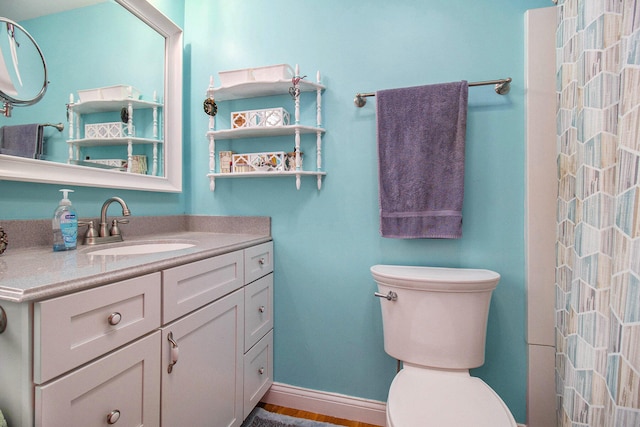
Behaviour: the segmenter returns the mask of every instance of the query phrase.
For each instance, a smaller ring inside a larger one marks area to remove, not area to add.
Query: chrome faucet
[[[130,216],[131,213],[126,203],[122,198],[114,196],[106,200],[103,205],[101,209],[101,216],[99,232],[99,237],[108,237],[109,235],[107,232],[107,210],[111,203],[115,201],[121,205],[122,209],[122,216]],[[119,230],[117,226],[118,223],[125,223],[129,221],[122,221],[114,220],[111,235],[119,235]],[[117,234],[114,231],[114,227],[116,231],[117,229]]]
[[[122,216],[130,216],[131,212],[126,203],[122,198],[114,196],[106,200],[102,206],[99,228],[97,235],[94,229],[93,220],[83,224],[88,226],[88,229],[85,235],[84,244],[88,245],[92,245],[104,243],[110,243],[123,241],[118,224],[125,224],[129,222],[128,220],[117,219],[113,219],[111,229],[107,232],[107,210],[111,203],[118,202],[122,208]]]

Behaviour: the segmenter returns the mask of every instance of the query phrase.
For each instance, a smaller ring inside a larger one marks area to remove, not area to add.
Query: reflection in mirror
[[[6,129],[20,125],[64,124],[64,130],[50,126],[39,127],[42,138],[42,155],[19,158],[0,154],[0,178],[106,187],[168,191],[181,191],[181,119],[182,33],[180,29],[145,0],[111,0],[88,6],[24,20],[19,22],[36,40],[46,58],[49,83],[46,94],[38,104],[14,110],[11,118],[0,118],[0,126]],[[23,80],[34,77],[30,68],[21,75]]]

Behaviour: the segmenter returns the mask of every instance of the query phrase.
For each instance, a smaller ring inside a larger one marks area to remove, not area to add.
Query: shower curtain
[[[557,224],[558,230],[556,276],[556,378],[558,426],[623,427],[640,427],[640,105],[640,4],[633,0],[560,0],[556,38],[557,78],[558,185]]]

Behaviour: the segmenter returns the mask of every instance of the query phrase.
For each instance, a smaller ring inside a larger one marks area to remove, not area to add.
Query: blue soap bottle
[[[76,249],[77,243],[77,231],[78,227],[77,220],[77,215],[67,195],[74,190],[64,189],[59,190],[63,193],[63,197],[55,211],[52,219],[53,235],[53,251],[64,251]]]

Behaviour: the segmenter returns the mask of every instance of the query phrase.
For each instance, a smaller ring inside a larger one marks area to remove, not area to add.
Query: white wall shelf
[[[149,138],[129,137],[119,137],[115,138],[84,138],[72,140],[74,145],[80,147],[110,146],[129,144],[130,143],[134,145],[139,144],[147,144],[160,143],[164,142],[156,139]]]
[[[206,134],[210,133],[218,140],[223,140],[249,138],[294,135],[297,131],[301,134],[309,134],[319,132],[325,133],[324,129],[315,127],[298,125],[290,125],[288,126],[258,127],[252,128],[241,128],[215,131],[211,131]]]
[[[257,81],[243,83],[227,87],[220,87],[214,88],[215,96],[216,101],[222,101],[280,95],[287,93],[292,84],[291,80],[282,80],[273,82],[255,82]],[[300,80],[299,87],[301,92],[321,91],[327,88],[321,84],[319,78],[317,83],[304,80]]]
[[[322,169],[322,137],[326,130],[321,127],[322,119],[322,93],[325,88],[320,82],[320,73],[316,72],[316,83],[300,79],[297,86],[300,92],[316,92],[316,126],[312,126],[300,124],[300,96],[293,97],[294,107],[294,124],[277,126],[260,126],[215,130],[215,116],[209,116],[209,128],[206,134],[209,144],[209,170],[210,190],[215,192],[215,180],[230,178],[255,178],[296,177],[296,189],[301,188],[301,177],[306,176],[316,177],[318,191],[322,185],[322,177],[327,175]],[[228,172],[223,173],[216,171],[217,155],[215,144],[216,140],[231,140],[251,138],[281,137],[293,135],[295,144],[295,169],[282,171]],[[214,87],[213,82],[212,76],[207,91],[207,97],[217,102],[288,94],[293,85],[292,80],[283,80],[267,82],[250,81],[227,87]],[[316,170],[303,170],[300,155],[301,136],[307,134],[316,135]],[[299,68],[296,64],[295,71],[295,76],[300,76]]]

